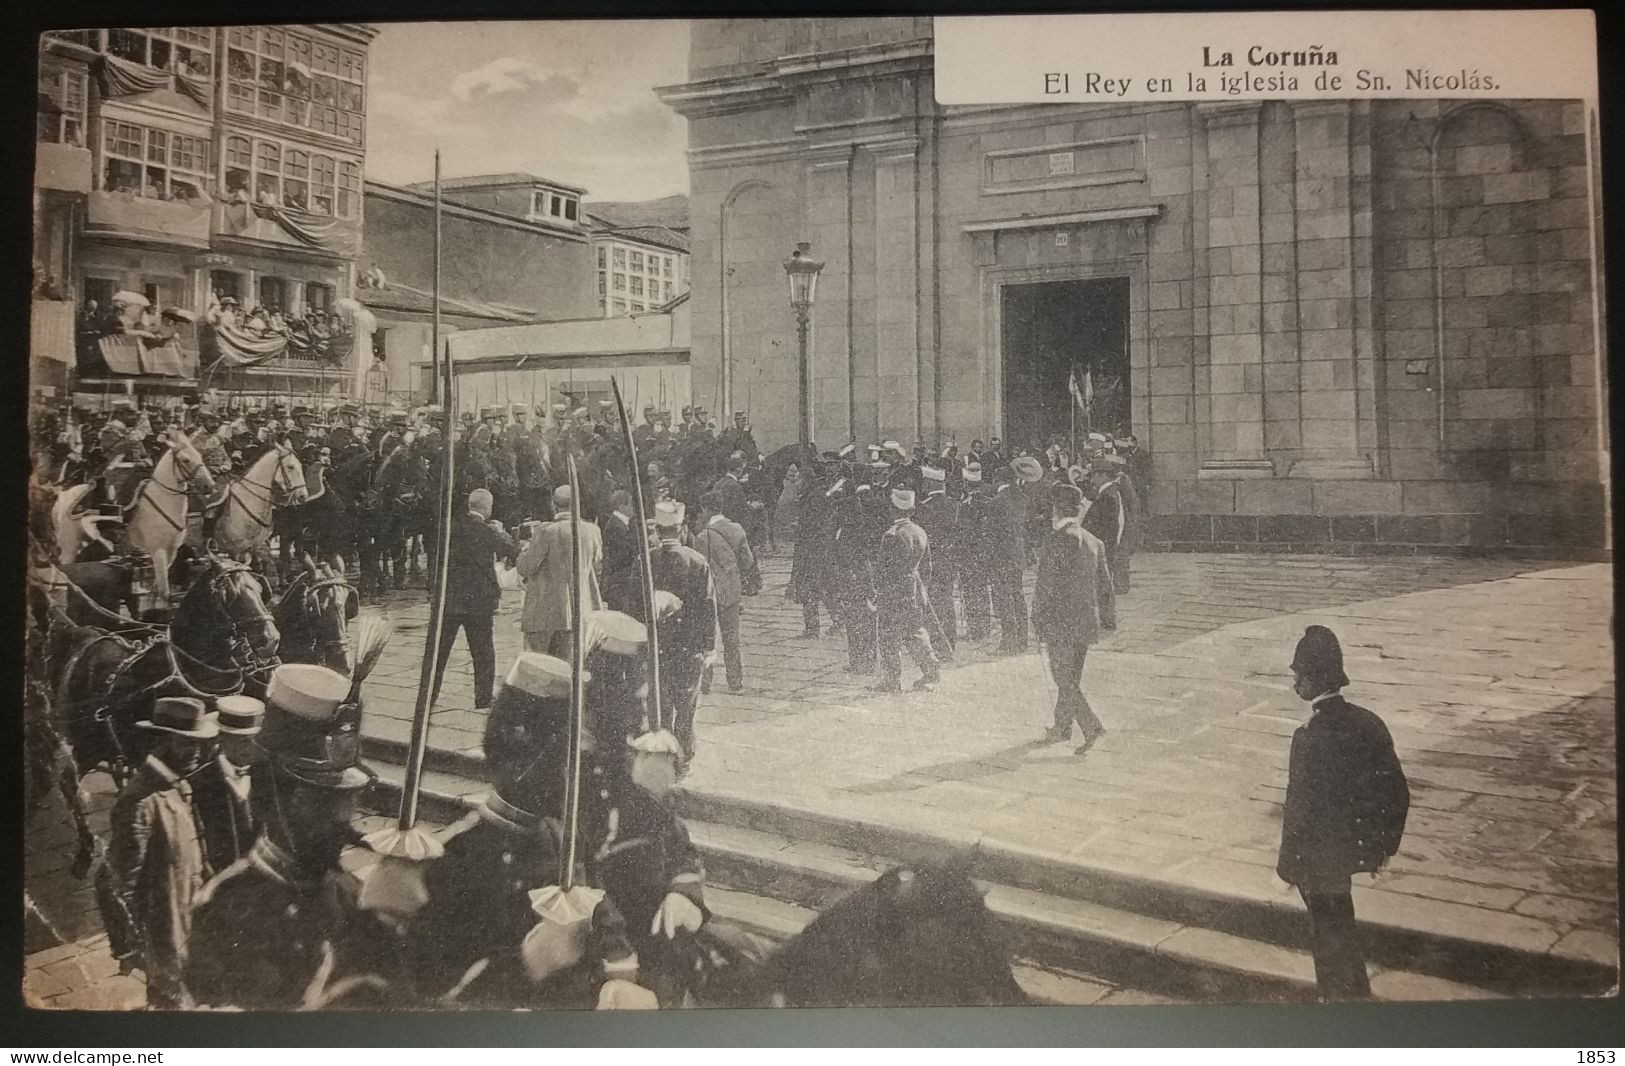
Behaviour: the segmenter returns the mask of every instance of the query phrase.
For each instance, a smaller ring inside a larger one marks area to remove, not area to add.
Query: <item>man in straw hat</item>
[[[203,839],[210,866],[216,872],[224,870],[248,851],[256,836],[250,800],[251,768],[258,754],[257,739],[261,731],[265,710],[260,700],[244,695],[229,695],[216,699],[219,740],[218,749],[199,771],[194,781],[195,804],[203,832]]]
[[[902,672],[900,649],[905,648],[923,676],[913,686],[916,691],[930,691],[940,680],[940,671],[927,634],[925,612],[931,608],[919,567],[929,559],[929,541],[923,530],[912,519],[916,497],[914,490],[900,487],[889,490],[893,522],[880,539],[874,566],[877,610],[879,661],[883,677],[874,690],[884,692],[900,692]]]
[[[568,484],[558,486],[552,494],[553,520],[530,526],[530,539],[515,564],[525,585],[521,625],[527,651],[561,655],[566,652],[574,624],[571,614],[572,533],[571,490]],[[600,527],[583,520],[579,524],[582,560],[578,578],[581,583],[584,610],[595,610],[604,606],[598,579],[604,564],[604,545]]]
[[[1092,501],[1083,520],[1083,527],[1103,543],[1106,548],[1108,563],[1112,568],[1118,593],[1125,591],[1126,583],[1115,578],[1124,565],[1120,558],[1128,519],[1122,496],[1117,485],[1117,480],[1124,467],[1112,456],[1102,455],[1089,462],[1089,496]]]
[[[1311,624],[1297,643],[1291,665],[1294,693],[1310,705],[1310,719],[1292,735],[1277,876],[1298,889],[1308,910],[1317,984],[1323,1000],[1368,998],[1371,991],[1353,908],[1350,878],[1357,872],[1377,873],[1399,849],[1408,814],[1410,791],[1388,729],[1377,715],[1344,699],[1341,690],[1349,684],[1340,644],[1331,629]]]
[[[1079,525],[1084,500],[1080,489],[1068,484],[1057,484],[1050,488],[1050,530],[1041,541],[1032,615],[1036,636],[1047,653],[1049,669],[1058,689],[1053,722],[1042,738],[1045,744],[1068,740],[1075,721],[1083,734],[1083,743],[1076,752],[1083,755],[1106,731],[1082,691],[1082,677],[1087,651],[1106,630],[1115,629],[1115,597],[1103,544]]]
[[[287,663],[274,671],[268,685],[266,722],[259,739],[264,756],[252,769],[251,805],[261,831],[247,854],[209,883],[197,899],[186,976],[187,987],[199,1005],[223,1008],[290,1010],[338,1006],[375,1008],[398,1005],[403,990],[397,939],[374,913],[360,907],[358,881],[339,866],[340,855],[358,838],[353,823],[358,795],[376,780],[376,774],[359,762],[361,706],[346,702],[351,680],[320,666]]]
[[[111,814],[108,868],[116,901],[109,930],[111,946],[125,968],[139,967],[146,972],[148,1007],[175,1009],[193,1006],[184,982],[194,903],[212,872],[204,848],[190,778],[202,765],[218,733],[217,719],[199,699],[165,696],[155,701],[151,716],[137,725],[155,735],[152,750],[120,793]]]

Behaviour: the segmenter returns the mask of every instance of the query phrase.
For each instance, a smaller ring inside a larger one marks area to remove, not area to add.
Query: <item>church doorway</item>
[[[1004,285],[1001,289],[1001,339],[1005,438],[1017,447],[1046,446],[1055,438],[1069,447],[1074,431],[1080,441],[1089,430],[1110,434],[1130,430],[1129,280],[1126,276]],[[1074,398],[1069,382],[1075,382],[1078,400]]]

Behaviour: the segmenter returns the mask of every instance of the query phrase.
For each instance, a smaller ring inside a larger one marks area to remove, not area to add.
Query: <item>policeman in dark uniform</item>
[[[991,595],[995,566],[995,548],[1002,538],[1002,511],[991,484],[985,480],[981,464],[973,460],[965,464],[961,475],[968,493],[960,512],[957,564],[957,577],[966,617],[967,639],[977,643],[986,640],[991,632]]]
[[[358,793],[377,778],[358,761],[361,706],[344,702],[350,680],[318,666],[284,666],[273,672],[267,693],[267,722],[259,740],[266,759],[254,767],[250,794],[254,811],[263,828],[248,854],[206,884],[195,906],[185,980],[194,1001],[204,1007],[285,1010],[339,1006],[376,1008],[399,1005],[403,986],[400,947],[392,931],[375,914],[359,907],[359,883],[339,866],[340,854],[356,837],[352,825]]]
[[[848,644],[848,671],[856,675],[872,674],[876,664],[878,632],[873,578],[870,567],[875,540],[872,519],[866,507],[866,499],[872,491],[871,485],[855,485],[849,494],[842,492],[836,499],[831,520],[833,530],[832,553],[832,576],[840,612],[840,622],[846,631]]]

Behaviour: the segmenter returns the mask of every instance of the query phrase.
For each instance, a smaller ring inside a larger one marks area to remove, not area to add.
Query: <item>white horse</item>
[[[135,501],[126,513],[125,543],[128,549],[143,552],[151,558],[154,572],[154,592],[159,604],[167,604],[169,595],[169,570],[177,551],[187,538],[189,499],[194,490],[205,493],[214,492],[214,481],[200,454],[184,434],[171,433],[170,448],[159,461],[150,478],[140,486]]]
[[[89,543],[98,542],[108,549],[109,554],[116,554],[116,547],[101,533],[100,524],[117,523],[117,518],[99,515],[86,504],[94,486],[82,484],[64,488],[58,493],[52,508],[52,522],[59,551],[57,558],[64,563],[74,562]]]
[[[241,478],[230,480],[227,485],[227,494],[215,523],[213,534],[215,544],[222,553],[236,559],[263,549],[272,535],[272,515],[275,508],[303,503],[307,490],[304,470],[292,447],[279,443],[259,458]]]

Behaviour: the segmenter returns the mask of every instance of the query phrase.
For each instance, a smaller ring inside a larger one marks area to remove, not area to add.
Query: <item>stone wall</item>
[[[555,237],[522,227],[464,217],[442,211],[442,284],[447,296],[536,310],[549,319],[598,317],[595,259],[587,240]],[[433,205],[369,193],[366,198],[366,224],[362,262],[376,263],[388,279],[426,290],[433,285]]]
[[[769,448],[796,439],[795,330],[780,262],[799,239],[826,261],[813,327],[815,438],[825,446],[894,438],[906,443],[1021,435],[1003,421],[1000,289],[1006,285],[1107,277],[1128,278],[1132,427],[1151,456],[1148,535],[1153,546],[1359,550],[1598,550],[1606,541],[1602,423],[1585,110],[1579,102],[1319,101],[937,108],[919,19],[749,23],[746,29],[696,23],[695,78],[733,78],[726,102],[675,103],[690,119],[694,241],[694,366],[696,397],[729,389]],[[817,47],[840,52],[818,73],[796,58]]]

